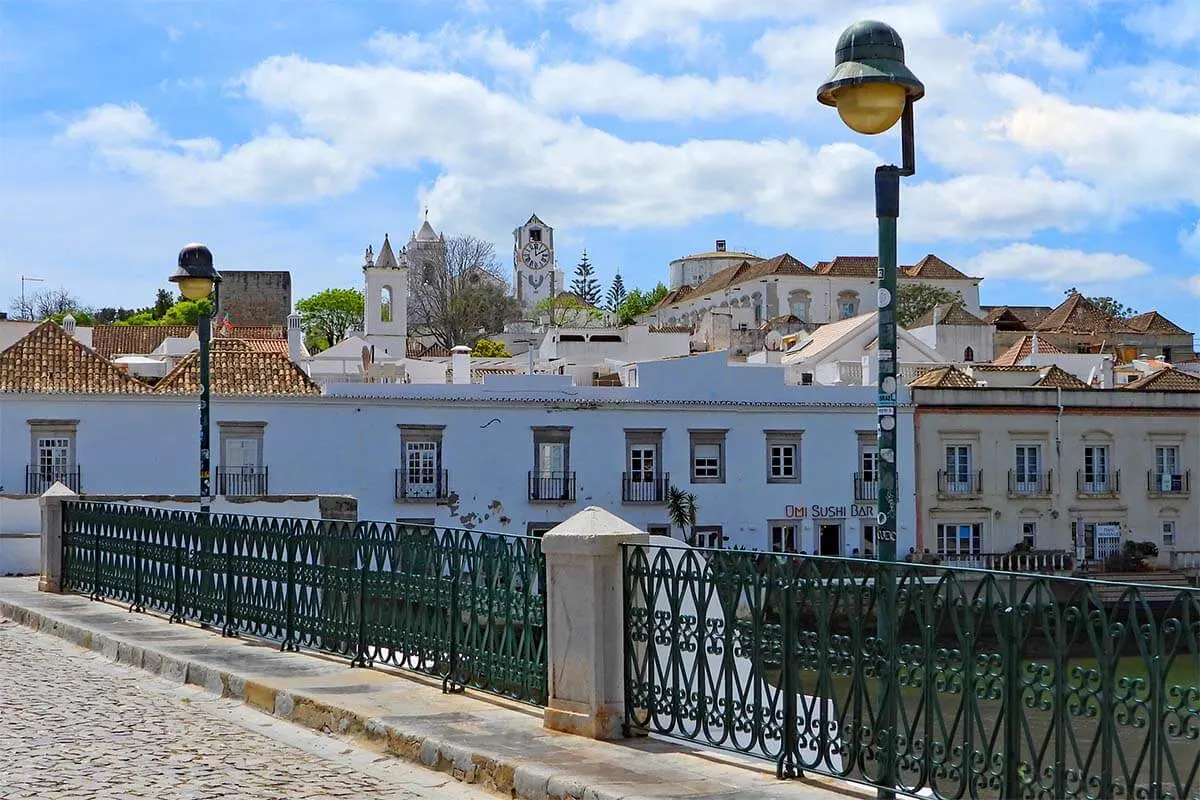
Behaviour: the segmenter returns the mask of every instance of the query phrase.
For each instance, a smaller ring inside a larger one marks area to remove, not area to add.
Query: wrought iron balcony
[[[1148,471],[1147,476],[1147,491],[1153,495],[1185,495],[1190,493],[1190,469],[1181,473],[1177,472],[1171,473]]]
[[[1008,494],[1013,497],[1024,496],[1040,496],[1049,495],[1051,490],[1053,474],[1052,470],[1042,473],[1019,472],[1015,470],[1008,470]]]
[[[26,472],[26,494],[42,494],[50,488],[55,482],[60,482],[77,494],[80,490],[80,467],[77,465],[71,468],[27,465]]]
[[[414,502],[429,501],[437,501],[447,499],[449,495],[448,484],[448,471],[431,469],[411,471],[399,467],[395,472],[395,500],[400,501]]]
[[[861,473],[854,473],[854,497],[856,501],[876,501],[878,498],[878,485],[877,476],[872,475],[870,479],[864,479]]]
[[[269,494],[268,487],[268,466],[253,466],[227,467],[217,466],[216,471],[216,494],[222,496],[260,496]]]
[[[1077,494],[1081,496],[1116,496],[1120,490],[1120,470],[1105,473],[1099,472],[1086,473],[1082,470],[1077,470]]]
[[[938,470],[938,493],[940,497],[974,497],[982,494],[982,470],[962,472],[948,472],[944,470]]]
[[[574,502],[576,498],[576,476],[574,472],[543,472],[529,471],[528,476],[528,497],[530,501],[541,502]]]
[[[622,501],[626,503],[661,503],[665,501],[669,479],[669,473],[654,474],[633,472],[624,472],[622,476]]]

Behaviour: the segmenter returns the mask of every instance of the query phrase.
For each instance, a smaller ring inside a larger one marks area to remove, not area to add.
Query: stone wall
[[[263,326],[272,325],[286,326],[287,318],[292,309],[291,278],[289,271],[221,270],[221,315],[228,313],[231,322],[235,325]]]

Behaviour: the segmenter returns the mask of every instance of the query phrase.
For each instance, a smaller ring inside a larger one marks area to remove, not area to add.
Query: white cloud
[[[1024,243],[1016,243],[1000,249],[984,252],[969,260],[966,267],[969,274],[1000,280],[1013,280],[1054,286],[1066,284],[1077,285],[1120,282],[1148,275],[1153,270],[1145,262],[1127,255],[1106,252],[1090,253],[1073,249],[1059,249]]]
[[[89,110],[81,118],[67,127],[64,134],[67,139],[95,144],[101,146],[128,144],[144,142],[157,138],[159,134],[157,126],[144,109],[136,103],[126,105],[106,104]]]
[[[1187,279],[1187,286],[1189,291],[1198,298],[1200,298],[1200,274],[1196,274]]]
[[[694,75],[663,76],[646,73],[625,62],[608,59],[588,64],[568,63],[539,69],[529,89],[536,104],[549,111],[567,111],[585,114],[610,114],[623,119],[660,120],[709,119],[748,114],[767,114],[782,117],[795,117],[814,108],[812,92],[793,83],[771,80],[759,82],[744,77],[724,76],[712,79]]]
[[[1144,4],[1141,9],[1127,17],[1125,21],[1129,29],[1144,35],[1157,44],[1179,47],[1200,42],[1200,5],[1193,0],[1169,0],[1169,2],[1155,5]]]
[[[1090,54],[1085,50],[1071,48],[1063,43],[1054,29],[1039,28],[1022,30],[1008,23],[1002,23],[982,38],[982,42],[995,53],[1000,62],[1007,65],[1033,63],[1057,72],[1081,70],[1089,65]]]
[[[500,72],[530,73],[537,64],[536,47],[519,47],[509,42],[503,31],[483,29],[467,32],[450,25],[446,25],[426,37],[411,31],[402,35],[386,31],[377,31],[368,42],[368,48],[392,64],[423,69],[443,68],[462,63],[480,63]]]
[[[698,38],[699,24],[709,21],[744,21],[756,19],[796,19],[811,13],[804,3],[782,3],[777,0],[612,0],[576,13],[571,19],[572,24],[606,44],[627,45],[652,35],[662,35],[686,40]]]

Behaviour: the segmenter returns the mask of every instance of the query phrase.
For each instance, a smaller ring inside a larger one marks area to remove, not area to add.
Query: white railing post
[[[62,501],[76,498],[78,494],[60,482],[55,482],[39,498],[41,521],[40,561],[41,566],[38,590],[43,592],[60,593],[62,589],[63,508]]]
[[[590,506],[543,535],[542,548],[546,562],[548,702],[543,714],[546,728],[599,739],[620,739],[625,721],[622,544],[647,541],[646,533],[599,507]]]

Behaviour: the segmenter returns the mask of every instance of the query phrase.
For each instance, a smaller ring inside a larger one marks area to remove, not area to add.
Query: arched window
[[[380,313],[380,322],[388,322],[392,321],[392,314],[393,292],[391,286],[383,286],[381,290]]]
[[[970,362],[974,361],[974,355],[973,348],[968,346],[965,349],[963,358],[964,362]]]

